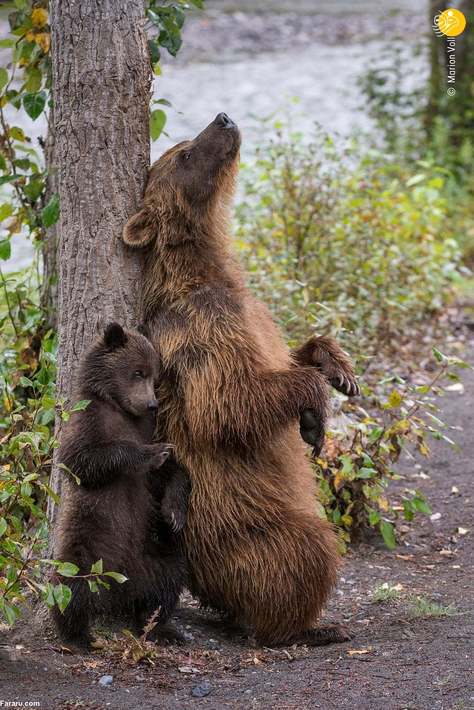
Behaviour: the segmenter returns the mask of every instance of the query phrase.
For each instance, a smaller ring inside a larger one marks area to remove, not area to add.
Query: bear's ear
[[[104,342],[106,347],[110,349],[114,349],[125,346],[127,342],[127,336],[121,325],[115,322],[112,322],[107,325],[104,331]]]
[[[125,244],[131,247],[138,248],[146,247],[155,238],[157,231],[157,227],[156,223],[151,216],[147,207],[145,207],[127,221],[124,227],[122,237]]]

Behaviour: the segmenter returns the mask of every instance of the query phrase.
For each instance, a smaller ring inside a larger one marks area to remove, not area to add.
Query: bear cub
[[[127,576],[127,581],[121,585],[109,577],[110,590],[100,587],[99,594],[90,592],[86,579],[61,577],[55,572],[54,581],[69,585],[72,592],[72,599],[63,613],[54,607],[53,615],[61,640],[79,648],[90,646],[90,623],[97,615],[126,616],[140,629],[152,613],[159,609],[157,624],[147,637],[154,639],[167,634],[165,623],[176,605],[185,582],[186,568],[180,533],[185,525],[190,486],[186,473],[169,455],[169,445],[153,443],[157,406],[154,389],[159,360],[153,346],[140,332],[124,330],[118,323],[110,323],[101,337],[85,355],[80,367],[74,401],[91,400],[86,409],[72,414],[63,431],[58,460],[80,479],[80,485],[68,477],[65,483],[55,537],[55,558],[78,565],[80,576],[89,574],[93,563],[102,559],[104,571],[115,571]]]

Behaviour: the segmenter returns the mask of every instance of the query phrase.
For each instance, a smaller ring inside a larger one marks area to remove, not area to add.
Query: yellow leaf
[[[48,24],[48,13],[46,9],[40,8],[35,8],[31,14],[31,19],[33,26],[41,28]]]
[[[25,35],[25,39],[29,42],[31,42],[35,41],[35,34],[32,30],[28,30]],[[29,60],[25,60],[26,64],[28,61]]]
[[[388,511],[389,507],[389,503],[387,499],[383,496],[380,496],[378,500],[378,505],[381,510],[385,512]]]
[[[421,454],[426,457],[428,456],[430,452],[429,449],[425,443],[421,442],[418,446],[418,449]]]
[[[35,35],[35,41],[46,55],[49,52],[50,46],[50,33],[39,33]]]
[[[352,516],[348,514],[345,514],[341,516],[341,521],[346,528],[347,526],[347,528],[352,526],[353,520]]]
[[[345,479],[341,472],[339,470],[334,476],[333,481],[333,485],[336,492],[344,485],[344,481]]]
[[[388,399],[388,404],[389,406],[394,408],[400,406],[403,400],[402,396],[400,394],[397,390],[392,390],[392,391]]]

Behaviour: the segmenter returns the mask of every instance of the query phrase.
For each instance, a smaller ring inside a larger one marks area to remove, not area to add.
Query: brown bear
[[[143,316],[152,341],[162,357],[162,372],[157,391],[159,403],[158,436],[174,444],[177,458],[189,472],[192,488],[185,538],[191,590],[206,605],[229,614],[234,621],[251,626],[259,642],[269,645],[302,642],[317,645],[349,639],[347,631],[338,625],[316,627],[324,604],[335,583],[339,561],[336,536],[330,524],[316,513],[315,481],[296,423],[302,411],[309,409],[323,432],[328,410],[328,383],[317,367],[325,343],[314,339],[292,357],[265,306],[256,300],[245,285],[243,275],[232,254],[229,237],[229,209],[238,167],[240,136],[237,126],[223,113],[193,140],[182,142],[166,152],[151,168],[142,209],[125,224],[123,239],[128,246],[147,248],[143,285]],[[337,386],[357,392],[352,370],[343,359],[329,365]]]
[[[90,400],[87,409],[73,413],[62,434],[59,459],[80,481],[80,485],[68,478],[61,504],[55,538],[55,556],[62,561],[73,563],[79,567],[79,575],[89,575],[92,564],[102,559],[104,571],[116,571],[129,579],[121,585],[106,577],[111,586],[110,590],[100,589],[100,594],[92,594],[85,579],[53,576],[54,581],[66,584],[72,589],[72,599],[63,614],[55,606],[53,614],[61,639],[77,647],[88,647],[90,643],[89,621],[98,614],[127,615],[141,628],[152,613],[159,608],[158,623],[154,631],[154,638],[169,631],[164,625],[176,604],[185,581],[186,562],[179,534],[185,523],[189,485],[186,473],[169,456],[169,445],[153,443],[157,406],[153,385],[158,373],[158,357],[150,342],[139,332],[124,330],[118,323],[111,323],[100,338],[85,355],[79,369],[75,400]]]

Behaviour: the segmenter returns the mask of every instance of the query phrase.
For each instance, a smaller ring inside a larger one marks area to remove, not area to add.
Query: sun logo
[[[434,18],[433,30],[437,36],[455,37],[461,34],[464,30],[466,26],[466,18],[462,12],[453,8],[448,8],[447,10],[438,13]]]

